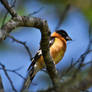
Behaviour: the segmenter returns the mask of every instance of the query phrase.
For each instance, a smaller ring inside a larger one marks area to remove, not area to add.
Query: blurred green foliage
[[[18,0],[20,1],[16,0],[15,7],[14,8],[19,15],[25,15],[26,14],[26,10],[24,6],[25,6],[25,4],[26,0]],[[7,12],[5,8],[3,6],[1,10],[0,8],[0,26],[1,28],[5,15],[6,17]],[[4,25],[7,21],[9,21],[11,17],[9,13],[5,19]],[[22,3],[20,6],[21,1]],[[11,0],[12,2],[13,4],[13,1]],[[11,5],[11,2],[10,3]],[[2,5],[2,4],[1,3],[1,5]]]
[[[62,6],[67,6],[65,5],[69,4],[80,9],[84,14],[89,21],[90,22],[92,22],[92,0],[38,0],[43,4],[49,4],[53,5],[57,7],[57,5],[61,6],[60,8],[62,9],[63,7]]]
[[[81,11],[85,14],[83,15],[87,17],[86,18],[90,21],[88,22],[92,22],[92,0],[17,0],[16,2],[16,6],[15,4],[17,12],[21,15],[25,14],[24,15],[26,14],[25,11],[26,13],[25,4],[32,1],[33,2],[41,2],[39,3],[47,5],[51,6],[49,5],[56,7],[57,11],[54,12],[57,12],[58,15],[61,14],[64,9],[67,5],[68,4],[72,5],[71,6],[79,8],[80,10]],[[0,20],[0,26],[2,22],[2,18],[0,18],[1,22]],[[21,1],[22,3],[20,7],[20,5]],[[8,17],[6,21],[10,18]]]

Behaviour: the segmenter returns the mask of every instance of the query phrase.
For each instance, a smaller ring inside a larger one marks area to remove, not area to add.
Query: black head
[[[56,30],[56,33],[58,33],[63,37],[65,37],[63,38],[67,41],[72,40],[64,30]]]

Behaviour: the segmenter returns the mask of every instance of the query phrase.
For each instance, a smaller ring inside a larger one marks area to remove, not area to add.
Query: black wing
[[[34,66],[37,61],[40,57],[41,55],[42,57],[42,52],[41,47],[37,52],[35,56],[31,59],[32,61],[32,62],[29,67],[28,69],[29,71],[31,67]],[[51,37],[49,43],[49,48],[54,42],[55,38],[53,37]]]
[[[36,61],[39,59],[42,54],[42,50],[40,49],[39,49],[36,54],[31,60],[32,62],[29,67],[28,69],[29,71],[31,67],[35,65]]]

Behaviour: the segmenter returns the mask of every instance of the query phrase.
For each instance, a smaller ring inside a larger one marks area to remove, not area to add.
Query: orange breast
[[[50,54],[55,64],[56,64],[63,58],[66,48],[66,44],[65,39],[64,41],[62,37],[62,39],[56,38],[55,37],[55,42],[54,43],[50,48]],[[39,69],[43,69],[41,68],[45,67],[45,65],[44,60],[42,55],[38,60],[36,64],[39,68]]]
[[[55,42],[54,43],[50,48],[50,55],[51,55],[53,60],[55,63],[56,64],[63,58],[66,48],[66,43],[62,40],[58,38],[55,38]]]

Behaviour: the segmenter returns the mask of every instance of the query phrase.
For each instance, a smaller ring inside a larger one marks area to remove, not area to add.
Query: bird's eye
[[[68,34],[62,33],[63,36],[66,36]]]

